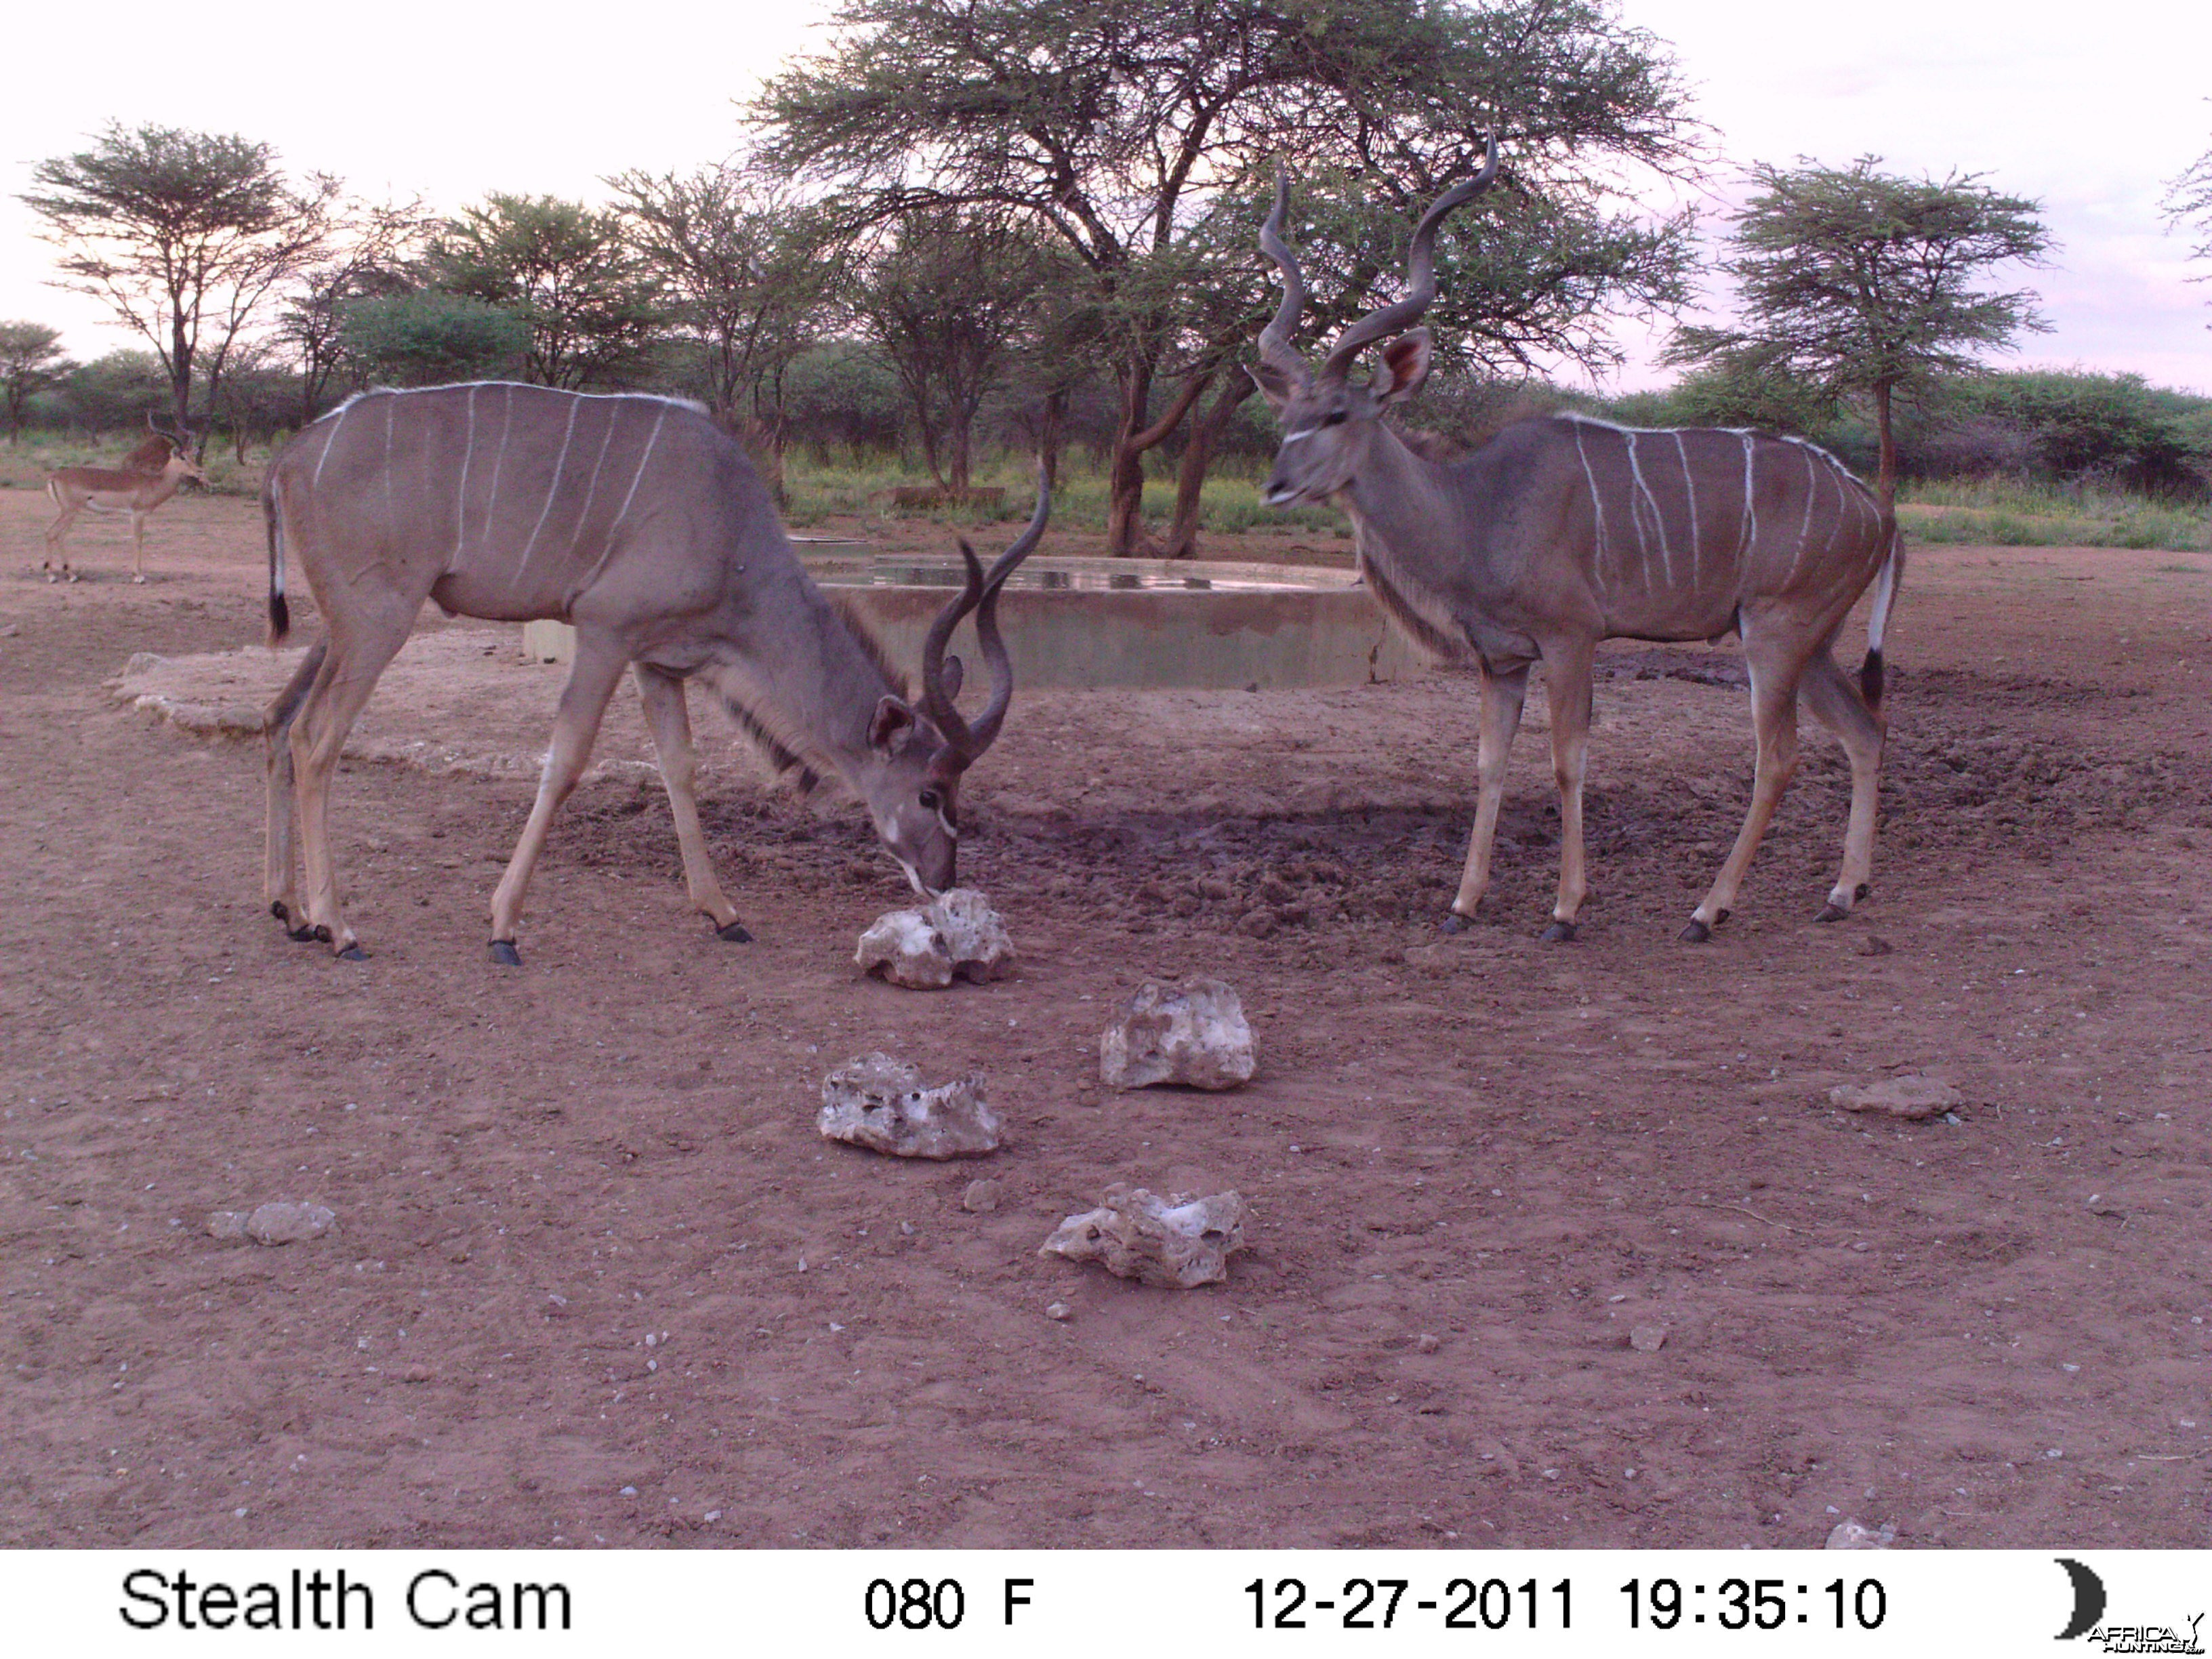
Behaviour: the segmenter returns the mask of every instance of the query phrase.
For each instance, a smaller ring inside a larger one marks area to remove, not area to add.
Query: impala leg
[[[1746,629],[1746,653],[1752,692],[1757,757],[1753,799],[1740,833],[1717,879],[1680,937],[1688,942],[1701,942],[1709,938],[1711,929],[1727,919],[1744,875],[1797,765],[1796,705],[1798,677],[1802,665],[1760,649],[1752,630]]]
[[[1564,942],[1574,939],[1578,912],[1587,891],[1583,824],[1583,785],[1588,738],[1592,711],[1591,652],[1587,642],[1576,641],[1546,656],[1546,681],[1555,776],[1559,793],[1562,846],[1560,875],[1552,924],[1542,935],[1547,941]]]
[[[1818,919],[1824,921],[1841,920],[1869,890],[1884,734],[1850,681],[1824,649],[1809,662],[1799,696],[1806,708],[1838,737],[1847,752],[1852,775],[1851,799],[1840,876]]]
[[[1496,825],[1502,802],[1508,763],[1524,708],[1528,670],[1525,665],[1510,672],[1493,672],[1486,665],[1481,672],[1480,726],[1477,765],[1479,785],[1478,805],[1462,881],[1450,909],[1454,919],[1474,916],[1489,884]]]
[[[696,763],[683,681],[641,662],[633,666],[644,711],[652,731],[678,836],[690,902],[713,921],[720,936],[732,942],[748,942],[750,937],[738,921],[737,912],[719,885],[699,821],[696,799]]]
[[[576,655],[556,712],[551,744],[532,813],[494,896],[491,910],[493,960],[503,965],[520,965],[514,935],[516,921],[555,814],[574,788],[588,760],[606,704],[626,663],[624,654],[611,642],[594,635],[580,632]]]
[[[301,913],[295,883],[295,768],[290,744],[290,732],[301,708],[312,694],[316,678],[327,659],[329,641],[320,640],[307,652],[288,685],[270,706],[264,718],[266,784],[264,899],[276,919],[289,925]],[[295,937],[313,938],[312,930],[303,923]]]
[[[57,520],[45,533],[46,553],[41,568],[49,581],[56,580],[54,568],[58,558],[59,562],[59,576],[66,578],[71,574],[65,549],[65,536],[81,510],[77,506],[64,507]]]
[[[131,516],[134,539],[133,583],[143,584],[146,580],[143,570],[143,526],[146,516],[145,513],[133,512]]]
[[[420,597],[412,607],[396,602],[382,611],[334,623],[328,653],[306,699],[292,721],[289,744],[295,775],[294,797],[304,872],[307,927],[342,957],[356,961],[366,955],[343,919],[326,823],[330,786],[348,734],[372,694],[381,672],[405,641]]]

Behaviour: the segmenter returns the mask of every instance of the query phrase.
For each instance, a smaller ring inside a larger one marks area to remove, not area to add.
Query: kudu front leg
[[[555,814],[574,788],[588,760],[605,707],[626,663],[623,653],[608,642],[580,631],[576,657],[558,705],[550,747],[532,811],[492,900],[490,957],[501,966],[520,965],[514,936],[516,921]]]
[[[1587,895],[1583,821],[1583,795],[1588,738],[1592,713],[1592,653],[1587,642],[1576,641],[1547,653],[1545,674],[1555,778],[1559,792],[1561,823],[1561,867],[1553,921],[1541,937],[1548,942],[1568,942],[1575,939],[1580,907]]]
[[[709,918],[720,939],[733,943],[750,942],[751,937],[719,884],[699,821],[696,796],[696,761],[683,681],[641,662],[633,668],[647,719],[652,732],[679,843],[690,903]]]
[[[1525,665],[1511,671],[1493,673],[1486,665],[1481,671],[1477,765],[1479,785],[1478,805],[1462,880],[1443,927],[1447,932],[1462,932],[1476,912],[1489,884],[1495,833],[1510,753],[1523,712],[1528,672]]]

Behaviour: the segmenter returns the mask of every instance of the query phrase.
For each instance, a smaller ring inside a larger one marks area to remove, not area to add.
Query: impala
[[[134,542],[133,582],[143,584],[143,526],[146,517],[170,499],[187,478],[206,483],[204,471],[190,459],[185,441],[158,431],[116,468],[63,468],[46,473],[43,487],[61,512],[46,532],[46,556],[41,568],[48,580],[78,580],[64,550],[64,538],[80,513],[88,507],[98,513],[129,513]]]
[[[1477,811],[1462,878],[1444,926],[1458,932],[1485,896],[1505,771],[1533,662],[1544,662],[1562,834],[1561,871],[1547,939],[1571,940],[1585,893],[1583,794],[1595,646],[1612,636],[1675,642],[1741,636],[1751,687],[1757,758],[1752,804],[1734,847],[1681,936],[1700,943],[1723,921],[1796,763],[1799,703],[1838,735],[1849,756],[1853,787],[1840,876],[1818,919],[1840,920],[1869,890],[1884,723],[1881,641],[1896,596],[1904,551],[1893,513],[1834,457],[1808,442],[1741,428],[1633,429],[1571,415],[1516,422],[1466,457],[1442,463],[1419,455],[1381,416],[1418,391],[1431,368],[1431,337],[1415,325],[1435,298],[1432,246],[1440,221],[1490,186],[1498,167],[1494,139],[1479,175],[1437,198],[1418,224],[1410,251],[1408,294],[1347,328],[1316,374],[1288,343],[1306,293],[1296,258],[1281,236],[1289,184],[1282,179],[1260,244],[1285,285],[1252,374],[1285,427],[1265,495],[1276,505],[1336,501],[1352,520],[1360,567],[1377,599],[1409,635],[1436,657],[1474,661],[1480,674]],[[1831,655],[1847,611],[1877,577],[1866,658],[1856,688]],[[1387,339],[1372,378],[1356,383],[1350,371],[1368,346]]]
[[[343,916],[325,821],[331,778],[349,731],[427,599],[451,613],[512,621],[557,618],[574,623],[578,639],[534,805],[491,903],[491,957],[517,965],[516,921],[553,817],[584,770],[608,699],[626,666],[634,672],[670,799],[691,902],[728,941],[750,939],[714,876],[698,818],[685,681],[701,677],[780,762],[835,772],[865,801],[878,836],[917,890],[931,895],[955,884],[960,777],[996,738],[1012,698],[1012,670],[994,614],[1000,587],[1043,533],[1050,501],[1042,481],[1033,520],[987,574],[963,542],[967,582],[929,630],[919,708],[859,620],[826,599],[805,573],[763,486],[740,447],[696,405],[651,396],[592,396],[524,385],[489,383],[363,393],[303,430],[270,468],[263,492],[269,543],[270,642],[288,634],[287,556],[303,569],[327,628],[269,711],[265,899],[295,939],[320,939],[349,960],[365,955]],[[962,665],[944,650],[957,623],[972,611],[994,689],[972,725],[957,712]],[[306,885],[304,908],[295,880],[295,823]]]

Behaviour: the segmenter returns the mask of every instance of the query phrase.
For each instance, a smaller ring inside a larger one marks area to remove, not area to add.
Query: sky
[[[8,35],[14,60],[65,70],[17,78],[0,108],[0,316],[48,322],[81,357],[131,343],[95,302],[46,285],[54,256],[18,199],[37,161],[76,149],[110,119],[238,133],[274,143],[288,167],[334,172],[363,196],[416,198],[448,210],[495,190],[599,198],[604,175],[633,167],[684,170],[727,156],[741,142],[736,106],[789,56],[818,48],[830,7],[811,1],[585,8],[545,0],[532,8],[408,0],[344,9],[238,0],[211,13],[107,0],[94,51],[84,40],[84,13],[49,3],[17,10]],[[1671,45],[1720,158],[1685,194],[1716,221],[1744,197],[1741,168],[1750,161],[1844,163],[1870,152],[1899,174],[1980,173],[1990,187],[2039,200],[2060,246],[2048,265],[2006,283],[2039,289],[2051,332],[2027,337],[2008,364],[2136,372],[2155,382],[2212,393],[2212,284],[2156,210],[2165,183],[2212,146],[2212,6],[2197,0],[2106,0],[2094,6],[2026,0],[1851,0],[1848,5],[1788,5],[1785,0],[1619,0],[1622,17]],[[1628,325],[1617,335],[1631,360],[1613,386],[1632,390],[1670,378],[1650,363],[1662,331]]]

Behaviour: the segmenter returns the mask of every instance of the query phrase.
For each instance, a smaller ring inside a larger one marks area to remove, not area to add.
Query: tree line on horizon
[[[745,112],[748,145],[736,160],[684,173],[611,174],[605,205],[496,192],[452,216],[356,199],[327,174],[288,175],[271,146],[237,137],[111,124],[85,149],[37,163],[24,196],[57,250],[59,284],[100,298],[146,348],[71,365],[53,329],[0,322],[0,404],[9,422],[111,432],[155,413],[203,446],[218,430],[244,447],[301,425],[360,387],[507,377],[580,390],[647,389],[697,398],[779,483],[787,450],[913,455],[956,497],[987,450],[1084,448],[1107,480],[1109,548],[1188,554],[1209,469],[1273,447],[1244,366],[1278,295],[1255,241],[1280,167],[1292,181],[1288,228],[1313,293],[1297,337],[1309,352],[1397,291],[1413,220],[1497,138],[1507,162],[1501,185],[1438,245],[1437,376],[1409,418],[1465,434],[1518,412],[1573,405],[1633,422],[1766,425],[1827,441],[1889,490],[1901,474],[2011,473],[2202,497],[2212,478],[2212,402],[2111,374],[1991,374],[1984,358],[2041,326],[2032,291],[1991,286],[1994,272],[2042,262],[2052,246],[2036,206],[1966,175],[1901,179],[1864,156],[1844,167],[1757,166],[1718,262],[1738,294],[1733,326],[1677,325],[1666,356],[1684,374],[1668,391],[1602,400],[1549,386],[1540,365],[1600,373],[1620,362],[1613,323],[1682,313],[1700,259],[1692,216],[1644,213],[1620,181],[1637,170],[1688,179],[1712,159],[1668,48],[1595,0],[1374,1],[1329,9],[1218,0],[979,0],[954,17],[922,0],[847,0],[834,46],[773,78]],[[2212,237],[2212,151],[2170,185],[2168,216]],[[1145,523],[1146,477],[1176,480],[1170,522]]]

